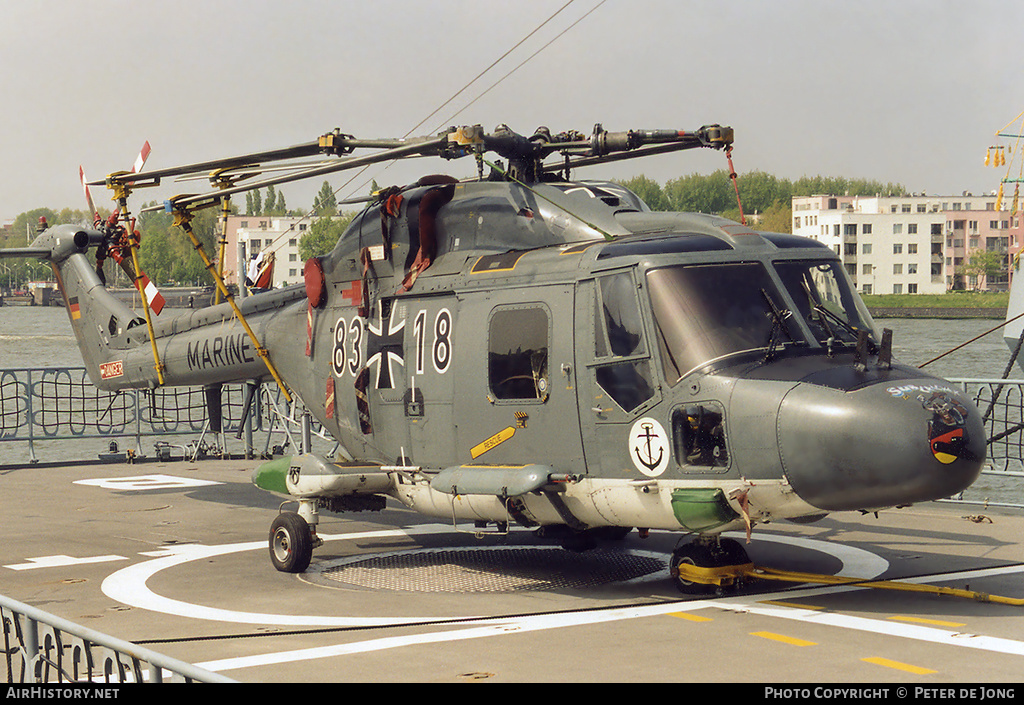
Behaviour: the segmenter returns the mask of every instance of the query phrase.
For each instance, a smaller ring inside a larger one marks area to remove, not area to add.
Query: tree
[[[330,218],[338,214],[336,197],[328,181],[325,180],[320,190],[315,198],[313,206],[313,215],[319,218]]]
[[[263,210],[261,214],[269,216],[274,215],[274,209],[276,208],[277,200],[277,193],[272,184],[268,186],[266,195],[263,201]]]
[[[140,266],[155,284],[161,285],[173,282],[181,284],[209,285],[214,283],[200,256],[182,229],[174,225],[172,215],[162,212],[141,213],[137,226],[142,236],[139,250]],[[215,262],[218,252],[216,244],[218,240],[219,214],[215,209],[205,209],[197,212],[191,223],[191,227],[209,259]]]
[[[728,173],[724,170],[718,170],[707,176],[696,174],[671,180],[666,183],[664,190],[673,211],[713,213],[717,214],[735,206],[736,200],[732,183]]]
[[[628,180],[617,182],[637,195],[654,211],[666,211],[671,210],[671,205],[661,186],[655,181],[641,174]]]
[[[325,217],[317,219],[299,240],[298,246],[300,259],[303,261],[326,254],[333,250],[337,242],[356,214],[351,211],[335,218]]]
[[[976,249],[970,252],[966,262],[956,267],[955,273],[966,277],[974,290],[980,288],[982,278],[988,279],[996,277],[1005,272],[1007,267],[1006,254],[1001,252]]]

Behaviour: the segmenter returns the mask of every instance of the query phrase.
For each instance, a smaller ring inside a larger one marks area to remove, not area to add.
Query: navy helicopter
[[[698,147],[731,153],[733,129],[607,131],[598,124],[591,134],[540,129],[527,138],[502,125],[490,133],[470,125],[415,139],[359,139],[336,130],[294,147],[150,172],[117,172],[106,179],[125,218],[129,191],[174,176],[208,174],[215,191],[173,197],[164,204],[202,253],[190,224],[193,213],[243,191],[406,157],[476,158],[476,178],[433,176],[377,193],[328,254],[305,262],[303,283],[235,300],[204,253],[225,302],[155,323],[136,314],[107,292],[87,254],[109,243],[110,227],[53,226],[17,254],[51,261],[92,381],[107,390],[177,385],[216,386],[239,380],[274,381],[290,401],[294,395],[339,444],[337,459],[306,453],[267,462],[253,471],[256,486],[291,498],[269,528],[269,556],[278,571],[304,572],[317,545],[319,512],[382,511],[389,497],[418,512],[483,531],[504,532],[519,525],[578,551],[633,531],[668,530],[693,538],[675,549],[669,567],[680,590],[701,592],[714,584],[694,575],[750,563],[743,545],[720,534],[775,520],[812,521],[836,511],[869,511],[951,496],[972,484],[987,453],[982,421],[971,401],[946,381],[892,359],[890,331],[879,332],[835,252],[815,240],[754,230],[743,223],[703,214],[652,212],[639,197],[617,183],[570,180],[578,167]],[[277,161],[307,159],[284,166],[286,172],[242,185]]]

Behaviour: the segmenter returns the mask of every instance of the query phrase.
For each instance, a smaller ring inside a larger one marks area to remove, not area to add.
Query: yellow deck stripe
[[[907,664],[880,657],[871,657],[861,659],[862,661],[919,675],[924,675],[937,673],[937,671]]]
[[[961,627],[966,626],[965,623],[949,622],[951,621],[934,620],[910,616],[897,615],[887,618],[891,620],[918,623],[932,625],[952,627]]]
[[[714,621],[710,618],[685,612],[672,612],[667,615],[695,622],[703,622]]]
[[[750,635],[781,642],[796,646],[812,646],[817,645],[817,643],[770,632],[761,631],[759,632],[752,632]]]
[[[818,605],[814,605],[790,602],[785,601],[766,600],[759,603],[764,604],[788,607],[799,609],[816,610],[824,610],[824,607]]]

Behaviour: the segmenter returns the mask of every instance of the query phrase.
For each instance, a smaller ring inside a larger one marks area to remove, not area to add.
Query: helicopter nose
[[[974,403],[940,379],[926,378],[876,384],[850,391],[800,383],[787,394],[780,408],[778,424],[780,456],[791,486],[800,497],[813,506],[830,511],[879,508],[949,497],[971,485],[979,474],[985,459],[986,440],[983,422]]]

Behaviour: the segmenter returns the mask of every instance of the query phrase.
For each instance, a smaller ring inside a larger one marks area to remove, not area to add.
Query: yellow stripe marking
[[[685,612],[674,612],[667,615],[695,622],[705,622],[714,621],[710,618]]]
[[[514,427],[509,426],[472,448],[470,452],[472,460],[474,459],[513,437],[516,430]]]
[[[764,604],[802,609],[815,610],[822,610],[825,608],[818,605],[814,605],[781,601],[767,600],[765,601],[761,601],[761,604]]]
[[[862,661],[919,675],[924,675],[937,673],[937,671],[932,670],[879,657],[871,657],[861,659]]]
[[[781,642],[796,646],[813,646],[818,644],[815,642],[807,641],[770,632],[763,631],[759,632],[752,632],[750,635]]]
[[[918,623],[932,625],[951,627],[961,627],[966,626],[965,623],[961,623],[938,620],[934,620],[910,616],[897,615],[887,618],[891,620]]]

